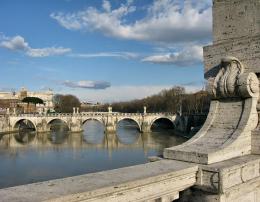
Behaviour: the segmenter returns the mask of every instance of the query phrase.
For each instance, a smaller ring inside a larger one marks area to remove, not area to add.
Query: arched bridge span
[[[27,120],[31,122],[35,127],[37,132],[46,132],[50,130],[50,124],[55,120],[59,120],[65,123],[68,127],[71,132],[79,132],[83,130],[83,126],[86,121],[91,120],[96,120],[100,122],[105,125],[106,132],[116,132],[117,125],[120,121],[128,119],[128,120],[132,120],[137,123],[141,132],[150,132],[152,124],[157,120],[161,118],[168,119],[174,124],[176,118],[176,114],[166,113],[128,113],[106,112],[83,112],[81,113],[66,114],[64,113],[42,114],[13,114],[8,116],[10,130],[15,130],[15,126],[22,120]]]

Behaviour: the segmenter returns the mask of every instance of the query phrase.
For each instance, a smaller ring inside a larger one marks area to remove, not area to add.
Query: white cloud
[[[209,6],[208,1],[204,1],[200,0],[196,1],[186,0],[183,2],[179,0],[166,0],[154,1],[151,6],[148,7],[146,11],[146,16],[133,22],[126,21],[129,14],[135,12],[137,8],[133,4],[130,0],[125,4],[121,4],[120,7],[112,9],[110,4],[107,0],[103,0],[102,10],[98,10],[97,8],[89,7],[84,10],[72,13],[53,13],[49,16],[56,20],[62,26],[70,30],[98,31],[108,36],[124,39],[169,43],[197,41],[209,39],[211,35],[212,15],[211,7]]]
[[[41,48],[35,49],[37,48],[31,48],[29,45],[22,36],[21,36],[18,35],[11,38],[9,37],[4,37],[0,38],[0,47],[8,49],[14,51],[19,51],[23,52],[27,55],[31,57],[44,57],[56,55],[62,55],[71,51],[72,50],[68,48],[58,47],[53,47]]]
[[[185,47],[185,48],[178,52],[167,53],[149,56],[142,59],[143,62],[157,63],[160,64],[172,64],[180,66],[187,66],[197,64],[200,62],[202,62],[203,56],[203,51],[201,46],[194,45],[194,46],[189,47]]]
[[[84,53],[72,54],[68,55],[71,57],[82,58],[90,58],[107,57],[119,58],[126,59],[130,59],[137,58],[139,55],[137,53],[129,52],[101,52],[99,53]]]
[[[77,88],[94,89],[105,89],[110,87],[112,85],[108,82],[104,81],[95,81],[84,80],[75,82],[71,81],[66,81],[62,82],[63,85],[67,87],[73,88]]]
[[[16,36],[12,38],[3,40],[0,44],[1,47],[6,48],[12,50],[25,50],[29,48],[29,46],[27,42],[25,42],[24,38],[18,35],[19,36]]]
[[[27,50],[26,54],[31,57],[44,57],[56,55],[65,55],[63,54],[71,52],[71,49],[70,48],[56,47],[51,47],[47,48],[35,49],[31,48]]]
[[[103,9],[107,12],[110,12],[111,10],[111,5],[109,1],[108,0],[104,0],[102,5]]]

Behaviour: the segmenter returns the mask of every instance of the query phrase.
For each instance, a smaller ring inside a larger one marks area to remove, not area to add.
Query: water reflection
[[[152,149],[163,150],[163,148],[168,147],[182,143],[185,139],[184,138],[172,136],[166,133],[162,135],[162,132],[142,133],[131,133],[119,136],[114,133],[107,134],[103,134],[103,136],[97,137],[90,136],[91,141],[87,138],[90,138],[84,134],[78,133],[63,133],[53,131],[49,133],[43,133],[37,134],[34,132],[21,133],[17,134],[4,135],[0,140],[0,147],[5,149],[12,148],[19,148],[22,146],[30,146],[30,148],[37,147],[37,148],[42,147],[42,148],[47,147],[57,146],[67,148],[97,148],[95,149],[104,148],[110,149],[127,148],[135,148]]]
[[[104,130],[105,132],[104,125],[102,123],[96,120],[87,120],[83,126],[83,139],[86,143],[93,144],[101,144],[104,140]]]
[[[50,133],[40,133],[36,134],[31,131],[21,131],[17,134],[12,134],[0,136],[0,159],[1,163],[0,170],[0,188],[41,181],[83,174],[138,164],[147,162],[147,157],[162,154],[164,148],[182,143],[186,139],[175,136],[165,131],[160,131],[143,134],[139,132],[137,126],[128,122],[123,122],[118,127],[117,133],[111,134],[104,134],[104,128],[99,122],[93,121],[87,121],[84,127],[85,131],[82,133],[71,133],[58,127],[54,130],[55,126]]]
[[[47,133],[47,137],[49,141],[53,144],[63,144],[68,137],[69,136],[69,132],[67,131],[51,131],[48,135]],[[39,142],[41,142],[40,139],[39,135],[38,137],[37,135],[38,141]]]
[[[30,143],[35,139],[36,133],[35,131],[25,130],[20,130],[19,133],[13,135],[14,138],[18,143],[26,145],[26,144]]]
[[[124,119],[118,123],[116,133],[120,142],[120,143],[125,144],[132,144],[136,142],[140,136],[141,135],[140,130],[138,125],[135,121],[127,119]]]

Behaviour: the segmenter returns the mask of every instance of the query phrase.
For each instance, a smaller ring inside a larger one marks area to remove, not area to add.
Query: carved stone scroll
[[[212,95],[213,99],[212,99],[209,113],[206,122],[198,133],[188,141],[181,145],[164,150],[164,157],[166,158],[205,164],[209,164],[244,155],[251,154],[252,149],[251,138],[252,130],[256,128],[258,121],[258,115],[256,109],[259,93],[259,82],[255,73],[245,71],[243,64],[236,57],[226,57],[221,60],[220,69],[216,77],[209,80],[209,91]]]
[[[215,99],[231,98],[242,97],[246,98],[251,97],[257,97],[259,93],[258,86],[258,80],[257,76],[253,73],[244,73],[244,67],[243,65],[237,58],[228,56],[222,59],[220,66],[220,70],[215,78],[210,80],[209,91],[209,92],[213,97]]]

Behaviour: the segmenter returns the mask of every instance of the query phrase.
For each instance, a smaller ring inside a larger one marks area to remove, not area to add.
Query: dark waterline
[[[94,121],[88,121],[84,126],[84,133],[69,133],[65,130],[61,129],[45,134],[37,134],[31,131],[24,131],[19,134],[11,134],[0,137],[0,188],[8,187],[53,179],[78,175],[139,164],[147,162],[147,156],[161,155],[164,148],[180,144],[186,140],[182,137],[174,136],[172,132],[166,130],[142,134],[138,131],[138,127],[132,123],[127,121],[119,123],[116,134],[104,134],[104,128],[101,123]]]

